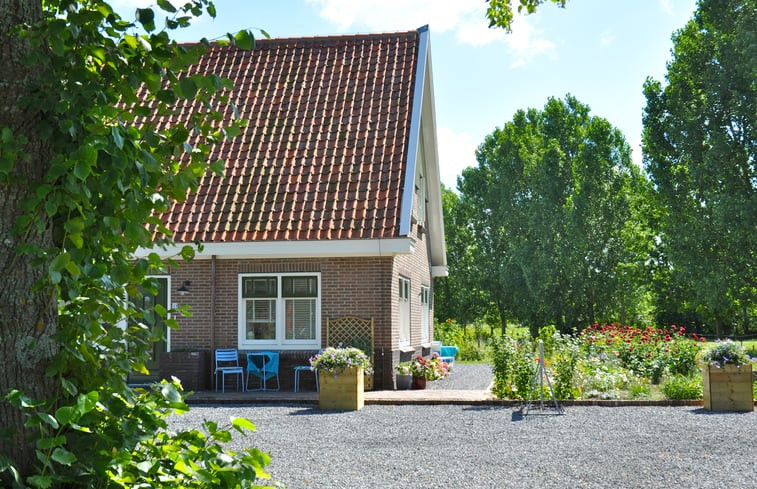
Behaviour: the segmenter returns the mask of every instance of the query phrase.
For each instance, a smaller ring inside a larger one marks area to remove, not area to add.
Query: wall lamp
[[[188,287],[192,285],[190,281],[184,281],[183,285],[176,291],[182,296],[186,296],[190,291]]]

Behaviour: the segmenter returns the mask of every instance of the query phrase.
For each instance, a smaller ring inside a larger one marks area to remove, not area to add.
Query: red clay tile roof
[[[399,236],[400,209],[407,152],[419,34],[413,31],[401,33],[312,38],[261,40],[253,52],[214,45],[194,69],[230,78],[236,86],[232,98],[242,117],[250,122],[241,135],[218,146],[211,160],[226,159],[225,176],[206,175],[193,195],[182,203],[176,203],[162,217],[178,242],[226,242],[392,238]]]

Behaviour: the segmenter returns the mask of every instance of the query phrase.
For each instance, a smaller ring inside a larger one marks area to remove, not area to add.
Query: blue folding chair
[[[244,380],[244,371],[242,367],[239,363],[238,351],[235,349],[217,349],[215,352],[215,369],[214,373],[216,385],[216,392],[218,385],[218,375],[221,374],[222,388],[222,392],[225,392],[225,376],[230,374],[232,375],[240,375],[239,384],[243,393],[245,391]]]
[[[251,390],[268,390],[267,385],[267,381],[275,377],[277,382],[277,388],[272,390],[280,390],[280,384],[278,372],[279,368],[279,354],[274,352],[256,352],[252,353],[247,353],[247,381],[246,386],[249,391],[249,384],[250,376],[254,376],[260,378],[260,388]]]

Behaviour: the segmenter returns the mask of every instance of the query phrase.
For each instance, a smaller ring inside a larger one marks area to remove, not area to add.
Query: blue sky
[[[663,80],[672,47],[671,35],[690,19],[695,9],[695,0],[569,0],[565,9],[546,3],[535,14],[517,18],[511,35],[499,29],[488,29],[485,0],[215,0],[218,17],[199,21],[175,36],[182,41],[194,41],[204,37],[211,39],[246,28],[263,29],[273,37],[298,37],[350,33],[405,31],[429,24],[441,178],[446,187],[455,188],[457,177],[466,166],[476,166],[475,150],[487,134],[509,121],[518,109],[543,108],[549,96],[561,98],[570,93],[589,106],[593,114],[607,119],[622,131],[633,150],[635,163],[641,164],[641,117],[645,102],[641,87],[648,76]],[[113,0],[114,7],[128,19],[134,7],[155,3],[148,0]]]

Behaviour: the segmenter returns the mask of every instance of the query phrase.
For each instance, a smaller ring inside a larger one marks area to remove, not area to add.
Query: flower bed
[[[686,332],[685,328],[677,326],[662,328],[651,327],[642,328],[612,324],[600,325],[595,323],[576,335],[562,335],[551,327],[541,328],[539,337],[545,344],[545,365],[557,397],[561,399],[684,399],[701,398],[702,366],[706,338]],[[528,399],[539,359],[536,339],[503,337],[494,342],[493,351],[494,375],[494,393],[498,398]],[[723,355],[731,359],[735,353],[725,347]]]

